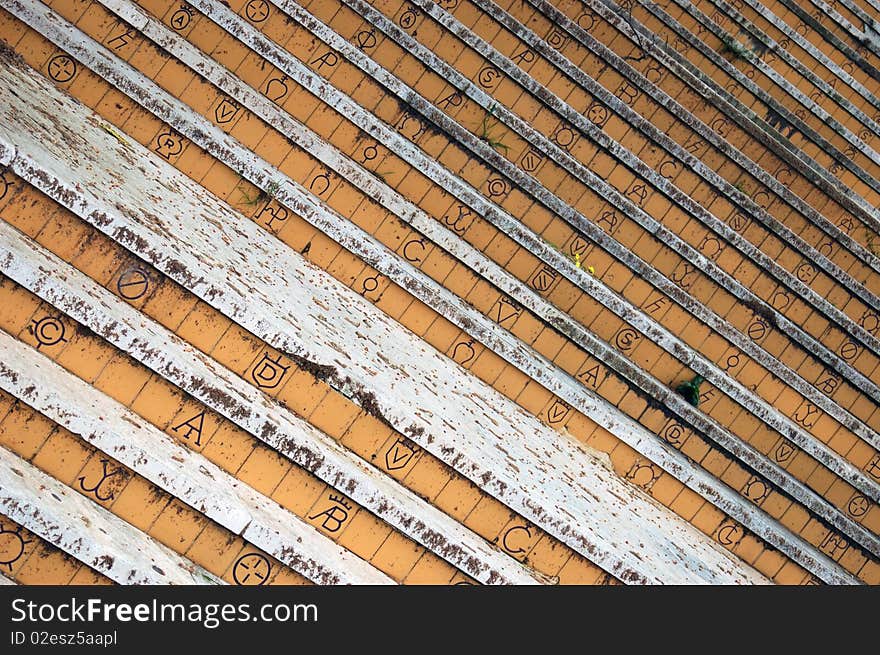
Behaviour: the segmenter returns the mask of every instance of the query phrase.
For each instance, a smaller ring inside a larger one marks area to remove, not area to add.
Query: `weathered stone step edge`
[[[629,151],[612,140],[602,130],[572,110],[571,118],[583,132],[656,187],[673,202],[678,204],[690,215],[718,234],[736,249],[830,319],[836,322],[879,355],[880,341],[859,326],[842,312],[719,219],[644,163]],[[494,116],[540,150],[601,196],[632,205],[625,197],[562,149],[504,107],[495,104],[492,98],[380,14],[371,10],[360,0],[344,0],[347,4],[369,15],[368,20],[381,30],[391,32],[401,46],[458,88],[487,111],[494,107]],[[518,83],[548,104],[554,99],[562,106],[561,100],[538,84],[520,69],[434,3],[427,0],[411,0],[417,5]],[[557,204],[563,202],[538,182],[473,134],[468,133],[460,142],[465,143],[476,154],[491,163],[505,175],[533,193],[538,189],[548,193]],[[333,31],[334,46],[351,61],[366,57]],[[862,291],[858,294],[870,305],[880,308],[880,300],[834,266],[838,274]],[[450,134],[463,129],[447,116],[432,118]],[[294,11],[297,5],[289,0],[271,0],[282,9]],[[403,83],[399,83],[399,97],[417,93]],[[388,76],[389,72],[373,62],[370,67],[379,71],[372,76]],[[650,231],[662,229],[661,223],[649,216]],[[762,223],[771,218],[766,213],[758,219]],[[306,15],[305,10],[296,12],[296,17]],[[554,205],[553,210],[558,212],[564,209]],[[358,65],[365,73],[367,67]],[[639,208],[640,215],[648,215]]]
[[[310,471],[390,524],[468,573],[489,582],[507,582],[522,584],[536,581],[536,577],[523,566],[452,520],[360,460],[312,427],[270,402],[257,390],[227,371],[168,331],[92,281],[80,272],[22,236],[15,236],[13,228],[4,223],[0,226],[1,272],[88,328],[294,462]],[[458,556],[443,555],[443,547],[453,545],[460,551]],[[480,565],[487,574],[481,576]]]
[[[864,155],[876,165],[880,162],[880,155],[868,144],[859,137],[850,129],[837,120],[823,108],[773,68],[747,50],[742,56],[758,70],[765,75],[797,102],[848,142],[855,149]],[[695,5],[689,0],[675,0],[676,4],[703,26],[721,39],[727,33],[712,21]]]
[[[168,548],[5,448],[0,446],[0,512],[84,564],[120,584],[129,585],[159,584],[164,585],[227,584],[222,580]]]
[[[52,100],[52,115],[37,105],[28,109],[29,130],[6,134],[3,141],[25,143],[13,164],[17,173],[279,350],[335,370],[327,378],[337,386],[372,395],[387,422],[470,478],[486,491],[625,581],[756,581],[764,579],[674,513],[619,479],[573,438],[560,435],[411,334],[377,308],[279,242],[262,228],[240,215],[140,146],[126,148],[98,127],[89,130],[89,144],[81,137],[89,113],[35,72],[15,71],[17,92]],[[855,578],[808,545],[800,554],[822,580],[851,583]],[[608,412],[600,417],[607,429],[626,430],[634,443],[644,442],[643,450],[660,449],[654,436]],[[731,498],[749,523],[760,514],[754,506],[741,506],[742,497],[722,488],[716,493]],[[252,164],[248,175],[260,184],[268,184],[278,173]],[[83,42],[81,54],[69,44],[73,55],[86,58],[102,51],[99,44]],[[176,209],[159,218],[151,209],[172,198]],[[695,487],[716,482],[712,477],[680,474]],[[303,217],[317,210],[305,196],[294,205]],[[93,195],[92,189],[115,189],[116,202]],[[219,141],[226,136],[207,124],[204,130]],[[364,351],[353,360],[340,344]],[[263,253],[260,271],[255,270],[255,253]],[[69,180],[72,176],[89,186],[76,188]],[[685,464],[682,454],[672,451],[680,466]],[[291,202],[291,193],[283,189],[278,193]],[[55,32],[49,24],[39,24],[44,31]],[[41,164],[26,152],[39,153]],[[264,426],[257,432],[278,432]]]
[[[741,72],[729,62],[655,4],[647,5],[641,4],[654,16],[729,75],[734,80],[747,89],[769,109],[779,115],[789,124],[796,127],[802,136],[812,142],[822,152],[831,156],[833,160],[848,170],[867,186],[880,194],[880,180],[849,159],[836,147]],[[630,26],[635,26],[643,37],[648,38],[655,48],[662,48],[693,74],[714,88],[717,93],[738,109],[742,117],[758,126],[778,142],[785,143],[787,149],[811,167],[816,175],[833,178],[830,172],[799,147],[782,135],[778,129],[770,126],[766,118],[759,117],[715,82],[713,78],[660,40],[658,36],[633,18]],[[623,10],[611,0],[588,0],[592,2],[601,2],[620,14]],[[856,195],[854,191],[850,190],[851,195]]]
[[[281,109],[155,19],[125,0],[100,0],[119,17],[202,75],[290,139],[309,151],[351,183],[362,190],[480,275],[575,341],[625,378],[633,389],[666,404],[685,422],[710,435],[712,440],[744,460],[750,468],[760,471],[802,503],[875,553],[880,553],[880,541],[847,517],[837,517],[838,511],[807,489],[781,468],[770,465],[763,456],[713,420],[700,413],[649,374],[636,367],[624,357],[472,247],[423,212],[304,126],[292,119]],[[866,475],[828,449],[762,400],[758,412],[749,392],[683,343],[627,302],[619,299],[599,282],[594,280],[597,291],[591,295],[621,316],[626,316],[650,338],[712,381],[721,378],[719,386],[736,391],[738,403],[749,398],[750,411],[792,440],[843,478],[851,481],[871,497],[880,499],[880,488]],[[868,429],[867,435],[878,436]]]
[[[772,232],[804,255],[806,259],[815,262],[842,284],[869,304],[879,302],[875,295],[803,239],[693,155],[595,81],[588,75],[511,15],[498,7],[495,3],[484,0],[474,0],[475,5],[482,8],[526,43],[529,47],[542,55],[589,93],[598,98],[632,125],[710,183],[733,203],[742,207]],[[880,272],[880,259],[841,230],[781,183],[646,79],[627,63],[586,33],[591,41],[590,49],[604,59],[622,74],[641,78],[640,87],[707,141],[770,189],[789,205],[856,256]],[[584,116],[554,96],[545,101],[561,105],[560,111],[570,123],[578,125],[585,122]]]
[[[625,34],[642,43],[652,45],[651,55],[663,63],[688,86],[733,120],[750,135],[785,161],[795,167],[822,190],[851,211],[859,211],[864,220],[870,220],[872,229],[878,229],[880,218],[876,208],[837,179],[828,173],[826,169],[804,154],[759,116],[717,85],[712,78],[692,65],[671,48],[665,48],[651,32],[633,20],[633,24],[639,28],[637,35],[627,20],[596,0],[583,0],[592,10]],[[532,4],[541,7],[551,6],[547,0],[526,0]]]
[[[548,2],[539,1],[531,3],[548,18],[564,28],[566,32],[586,48],[610,62],[619,73],[642,91],[660,100],[662,104],[737,163],[747,168],[748,172],[779,193],[779,187],[784,188],[784,198],[823,231],[876,270],[880,270],[880,257],[876,256],[772,177],[711,129],[706,126],[660,88],[645,78],[642,74],[609,50],[600,42]],[[870,226],[880,225],[875,215],[875,209],[863,202],[859,202],[836,187],[814,181],[829,197]],[[804,163],[788,154],[781,154],[781,146],[774,141],[769,144],[764,133],[750,123],[744,125],[738,123],[749,135],[755,137],[810,180],[812,171]],[[624,30],[624,34],[631,34],[632,30],[616,15],[603,19]],[[703,95],[709,97],[714,93],[699,80],[693,80],[693,88]],[[662,60],[664,56],[655,50],[651,53]],[[685,71],[684,75],[691,79],[690,74]]]
[[[754,35],[759,40],[763,42],[767,52],[772,52],[787,63],[824,93],[846,108],[851,115],[858,118],[876,134],[880,135],[880,126],[859,108],[848,98],[835,91],[830,85],[806,65],[783,48],[756,24],[724,0],[712,0],[713,4],[724,12],[738,24]],[[783,29],[778,18],[768,12],[761,15],[765,20],[778,29],[790,40],[794,42],[811,57],[821,64],[833,75],[875,108],[880,110],[880,100],[861,83],[843,70],[832,60],[791,28]],[[748,4],[758,12],[756,5],[764,6],[752,0],[739,0]]]
[[[331,46],[391,90],[421,113],[502,172],[541,199],[543,203],[594,241],[605,244],[608,240],[606,233],[533,180],[468,131],[462,128],[396,78],[360,53],[318,21],[304,18],[307,29],[323,34],[332,42]],[[652,232],[667,243],[682,243],[679,253],[705,273],[709,270],[717,270],[723,286],[750,307],[762,307],[764,317],[770,316],[780,329],[796,336],[803,347],[850,380],[857,380],[858,386],[876,401],[880,401],[880,388],[786,318],[782,316],[700,253],[682,242],[676,234],[658,225],[656,221],[609,187],[600,191],[606,197],[618,197],[626,215],[657,227]],[[202,0],[194,0],[192,4],[222,27],[261,54],[286,73],[309,88],[309,80],[325,89],[328,98],[332,92],[328,85],[314,81],[315,75],[310,71],[301,71],[302,65],[296,60],[268,42],[249,24],[229,10]],[[293,18],[303,17],[304,10],[290,3],[273,0],[275,4],[291,10]],[[671,282],[663,288],[665,294],[678,298],[680,289]],[[626,249],[618,248],[613,254],[624,262],[633,255]],[[359,125],[377,139],[378,122],[373,119],[373,125]],[[341,103],[346,103],[345,95],[338,93],[333,96]],[[867,333],[846,317],[855,330]],[[495,111],[500,118],[506,110],[499,108]],[[356,112],[358,108],[347,103],[352,112]],[[520,132],[527,128],[516,123]],[[869,334],[868,341],[877,341]]]
[[[516,220],[487,202],[478,193],[456,178],[450,181],[451,174],[423,153],[413,144],[387,128],[344,95],[317,81],[311,73],[298,74],[300,69],[289,67],[285,72],[333,106],[343,108],[347,116],[362,128],[398,154],[413,162],[462,201],[474,207],[488,220],[544,261],[561,270],[568,279],[594,297],[600,287],[593,278],[521,225]],[[685,307],[732,341],[784,379],[800,382],[796,386],[807,395],[818,397],[818,392],[794,373],[775,359],[702,305],[686,301]],[[257,48],[274,63],[284,66],[280,52],[245,23],[239,20],[240,25],[250,30],[253,40],[247,43]],[[634,260],[641,265],[638,272],[652,282],[657,276],[648,272],[646,264],[635,258],[628,250],[610,250],[635,271]],[[679,302],[688,298],[680,288],[670,283],[664,291]],[[595,238],[601,242],[611,240],[605,232],[588,223],[592,228]],[[836,415],[841,413],[841,408],[827,398],[816,400],[824,407],[837,407]],[[675,355],[684,362],[692,359],[690,348]],[[876,442],[876,432],[860,430],[860,434]],[[386,185],[373,184],[371,189],[380,199],[384,197],[379,190]],[[409,222],[415,218],[416,214],[400,212],[400,217]],[[853,418],[846,423],[858,430]],[[623,315],[628,320],[634,317]],[[480,273],[487,274],[483,268]]]
[[[1,573],[0,574],[0,586],[18,585],[19,583],[10,579]]]
[[[311,525],[235,478],[202,455],[184,446],[117,402],[67,371],[29,346],[0,330],[0,387],[34,409],[213,521],[246,540],[305,577],[320,585],[353,584],[396,584],[391,578],[335,543]],[[42,248],[19,233],[17,239],[10,225],[3,223],[0,227],[0,253]],[[105,303],[109,292],[95,284],[86,298],[76,300],[91,305]],[[41,268],[40,273],[62,279],[63,271]]]

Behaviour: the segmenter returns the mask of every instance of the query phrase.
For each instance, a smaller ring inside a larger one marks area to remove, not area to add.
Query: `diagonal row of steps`
[[[291,348],[287,349],[285,349],[289,352],[295,352],[295,350]],[[177,276],[181,275],[180,271],[177,271]],[[113,140],[109,138],[111,137],[107,137],[107,140],[111,140],[111,141]],[[251,235],[252,237],[254,236],[252,235]],[[106,227],[105,225],[104,227]]]

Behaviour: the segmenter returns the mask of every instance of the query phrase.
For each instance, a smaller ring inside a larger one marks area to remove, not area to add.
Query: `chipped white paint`
[[[225,584],[222,580],[169,549],[93,502],[4,448],[0,447],[0,512],[83,563],[120,584]]]
[[[641,391],[672,408],[692,426],[701,431],[787,492],[811,511],[826,520],[872,552],[880,552],[880,543],[874,535],[832,506],[766,457],[696,410],[683,399],[591,333],[443,226],[303,125],[289,117],[284,111],[158,21],[127,0],[99,0],[119,17],[215,84],[232,98],[258,115],[353,184],[497,286],[501,290],[557,328],[619,373],[633,380]],[[729,376],[592,276],[585,276],[585,284],[589,294],[734,399],[775,429],[782,431],[799,446],[873,498],[880,497],[876,483]],[[843,413],[838,405],[808,385],[803,385],[821,407],[827,406],[832,415]],[[853,418],[859,434],[875,440],[877,434]],[[558,257],[574,268],[568,259],[555,252]]]
[[[284,352],[335,368],[355,385],[373,392],[386,419],[431,453],[435,454],[517,511],[626,582],[739,583],[767,581],[685,521],[618,478],[575,441],[557,433],[440,354],[365,300],[208,194],[202,188],[140,147],[125,148],[95,125],[94,115],[31,72],[9,70],[0,75],[4,87],[15,89],[17,97],[5,91],[0,140],[19,149],[12,169],[186,286],[207,301]],[[612,431],[626,433],[631,441],[657,443],[655,436],[602,405],[591,409]],[[833,562],[817,560],[819,575],[831,583],[855,581]],[[303,199],[293,204],[300,211],[312,211]]]
[[[200,454],[182,445],[123,406],[23,343],[0,330],[0,387],[93,446],[131,469],[157,486],[318,584],[394,584],[392,580],[369,564],[337,545],[311,525],[231,476]],[[6,234],[11,229],[5,223],[0,229]],[[57,275],[58,271],[44,270],[45,275]],[[101,303],[100,297],[92,297],[92,302]]]
[[[547,581],[531,571],[372,467],[367,465],[333,440],[273,402],[256,389],[133,308],[80,272],[6,224],[0,221],[0,271],[74,319],[78,321],[296,463],[307,469],[387,522],[481,582],[524,584]],[[252,523],[244,530],[273,530],[274,522],[264,526]],[[22,368],[24,364],[18,361],[15,370]],[[255,503],[248,501],[244,505],[255,507]],[[172,444],[175,452],[181,447]]]

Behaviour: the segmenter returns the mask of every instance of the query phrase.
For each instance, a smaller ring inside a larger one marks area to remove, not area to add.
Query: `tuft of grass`
[[[744,181],[740,180],[733,185],[736,190],[745,195],[751,197],[750,190]]]
[[[493,135],[493,131],[499,126],[498,120],[494,117],[495,105],[490,108],[488,113],[485,114],[479,127],[478,138],[491,146],[494,150],[503,150],[506,156],[509,150],[509,146],[505,144],[502,140],[497,138]]]
[[[738,58],[744,58],[749,51],[750,50],[730,34],[725,34],[722,38],[722,43],[719,49],[719,53],[723,55],[730,54]]]
[[[248,193],[241,183],[246,181],[240,177],[236,189],[239,193],[242,199],[241,204],[252,207],[260,204],[264,201],[276,196],[280,188],[280,183],[274,180],[269,183],[265,189],[256,188],[256,192],[252,195]]]

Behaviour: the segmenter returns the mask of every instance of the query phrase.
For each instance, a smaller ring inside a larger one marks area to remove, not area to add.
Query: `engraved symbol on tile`
[[[684,289],[689,289],[692,284],[697,271],[696,267],[687,261],[682,261],[670,275],[670,279]]]
[[[716,530],[714,536],[721,545],[731,548],[739,544],[739,543],[745,535],[744,529],[739,525],[727,519]]]
[[[577,140],[577,132],[569,125],[565,123],[561,123],[553,133],[551,140],[564,150],[569,151],[571,147]]]
[[[627,81],[623,81],[618,87],[615,94],[620,100],[626,104],[631,106],[640,95],[638,89]]]
[[[375,30],[371,29],[369,30],[361,30],[356,34],[355,39],[358,48],[363,51],[370,49],[376,46],[377,42],[375,35]]]
[[[520,166],[527,172],[531,173],[536,171],[544,161],[544,155],[536,150],[529,148],[520,159]]]
[[[851,361],[856,358],[860,351],[860,347],[851,340],[846,340],[840,347],[838,352],[844,360]]]
[[[419,15],[417,8],[412,5],[408,5],[399,18],[398,23],[403,29],[411,29],[415,24]]]
[[[630,351],[641,337],[636,330],[630,327],[623,327],[615,336],[614,341],[617,348],[624,352]]]
[[[748,225],[751,220],[741,213],[735,212],[727,221],[728,225],[735,231],[741,234]]]
[[[361,162],[365,164],[370,161],[376,159],[379,153],[377,146],[372,144],[365,147],[362,154],[362,158]]]
[[[65,83],[70,81],[77,73],[77,64],[71,57],[65,54],[60,54],[51,58],[48,63],[48,73],[51,79],[58,83]]]
[[[769,494],[770,489],[766,482],[760,478],[753,475],[747,481],[741,491],[745,496],[757,505],[761,505]]]
[[[476,353],[473,346],[474,342],[473,340],[468,340],[456,344],[453,350],[452,359],[463,366],[473,359]]]
[[[183,138],[179,135],[171,131],[167,131],[159,134],[156,139],[156,146],[153,150],[170,162],[171,158],[181,154],[183,150]]]
[[[119,50],[129,44],[137,35],[137,31],[128,27],[124,32],[116,36],[108,41],[107,44],[115,50]]]
[[[586,31],[590,31],[595,24],[596,19],[595,15],[590,11],[586,11],[579,15],[576,20],[577,25],[582,29]]]
[[[646,184],[642,180],[636,179],[631,184],[624,195],[641,207],[645,202],[649,195],[649,190]]]
[[[176,433],[185,430],[185,434],[181,435],[183,439],[189,440],[194,433],[196,436],[194,442],[196,446],[201,446],[201,438],[204,426],[205,412],[204,410],[175,426],[171,429]]]
[[[825,368],[819,378],[814,385],[817,388],[824,394],[830,397],[834,394],[841,381],[841,379],[831,373]]]
[[[825,538],[820,545],[820,550],[836,561],[844,554],[849,547],[849,542],[839,534],[832,532],[830,532]]]
[[[269,577],[271,570],[270,560],[260,553],[248,553],[240,557],[235,563],[233,567],[233,578],[236,584],[242,586],[259,586],[265,584]]]
[[[858,321],[858,325],[871,334],[876,336],[880,330],[880,314],[871,309],[867,309],[862,315]],[[1,200],[4,194],[0,192],[0,198]]]
[[[254,23],[259,23],[265,21],[269,15],[269,6],[267,0],[249,0],[245,8],[245,13],[248,20]]]
[[[379,275],[377,274],[370,277],[365,278],[362,283],[362,294],[365,295],[368,293],[371,293],[377,290],[379,286]]]
[[[222,124],[226,124],[232,121],[236,116],[240,108],[238,104],[231,99],[224,96],[216,107],[214,112],[217,123]]]
[[[477,76],[477,81],[479,85],[488,90],[494,90],[497,85],[498,85],[501,78],[501,74],[499,70],[492,66],[484,66],[479,72]]]
[[[7,195],[8,191],[13,185],[12,183],[7,180],[4,173],[0,171],[0,201]]]
[[[604,127],[609,117],[609,111],[604,105],[598,102],[593,102],[587,110],[586,115],[589,121],[599,127]]]
[[[797,278],[802,282],[808,285],[816,278],[818,271],[810,262],[802,262],[795,271]]]
[[[281,354],[273,359],[268,352],[264,352],[260,360],[254,367],[251,372],[251,378],[259,388],[266,389],[272,389],[277,388],[289,369],[291,365],[283,366]]]
[[[289,213],[286,207],[268,202],[261,210],[257,217],[258,220],[263,220],[267,229],[273,230],[273,223],[277,222],[281,223],[287,220]]]
[[[459,3],[459,0],[436,0],[436,3],[443,9],[447,11],[451,11],[457,7]]]
[[[559,278],[557,271],[548,265],[544,264],[537,271],[533,276],[530,282],[531,286],[536,290],[541,293],[547,292]]]
[[[386,469],[390,471],[399,470],[405,468],[419,449],[403,438],[399,438],[386,450],[385,459]]]
[[[741,360],[739,352],[735,352],[728,356],[722,366],[722,370],[727,371],[737,367],[740,363]]]
[[[443,223],[457,234],[460,235],[464,234],[473,222],[473,211],[462,205],[454,205],[458,215],[452,218],[449,213],[443,216]],[[471,220],[467,221],[468,217]]]
[[[536,54],[531,50],[525,47],[523,50],[515,54],[511,57],[511,61],[515,62],[517,65],[521,66],[525,63],[532,63],[536,58]]]
[[[752,341],[757,342],[764,338],[766,336],[769,326],[762,318],[755,316],[747,327],[746,334]]]
[[[682,438],[685,434],[685,430],[683,426],[673,420],[663,429],[662,438],[675,448],[680,448],[683,442]]]
[[[858,493],[855,493],[848,502],[847,511],[853,518],[861,518],[866,514],[870,507],[870,501],[864,496]]]
[[[880,453],[874,454],[874,456],[865,467],[865,471],[875,479],[880,481]]]
[[[504,198],[510,191],[510,186],[508,182],[501,178],[490,178],[487,183],[487,190],[490,198]]]
[[[596,223],[600,225],[608,234],[613,234],[620,222],[620,219],[616,212],[612,210],[608,210],[603,212],[602,212],[596,220]]]
[[[329,188],[331,184],[329,173],[322,173],[315,176],[310,183],[309,189],[315,192],[319,196],[324,194]]]
[[[459,92],[454,92],[439,100],[438,99],[437,105],[445,111],[449,112],[449,107],[457,107],[461,105],[463,101],[463,97]]]
[[[5,565],[9,571],[12,571],[12,565],[21,558],[24,553],[25,545],[32,542],[26,539],[21,535],[23,528],[20,526],[15,529],[7,529],[0,523],[0,566]]]
[[[571,411],[571,406],[560,399],[556,398],[547,411],[547,422],[552,425],[554,425],[564,421]]]
[[[663,160],[658,168],[658,173],[664,178],[670,180],[674,179],[679,167],[679,163],[671,160]]]
[[[771,306],[778,311],[783,311],[791,302],[792,298],[787,292],[780,287],[774,293],[770,301]]]
[[[797,451],[796,446],[791,442],[785,439],[781,439],[776,445],[772,453],[772,457],[778,464],[786,464],[793,458]]]
[[[103,458],[100,461],[102,468],[102,473],[100,479],[94,484],[88,487],[86,485],[85,476],[78,477],[78,482],[81,489],[87,493],[93,493],[96,499],[102,502],[106,502],[111,500],[116,496],[113,492],[103,495],[100,490],[105,481],[115,476],[123,474],[123,470],[120,468],[110,471],[109,466],[110,460]]]
[[[352,509],[352,504],[343,497],[330,494],[329,499],[331,506],[323,511],[308,517],[309,520],[315,520],[322,517],[321,526],[329,532],[337,532],[347,520]]]
[[[272,101],[277,103],[286,96],[289,90],[285,76],[275,78],[272,78],[267,81],[264,92],[265,96]]]
[[[116,281],[116,288],[119,295],[128,300],[135,300],[139,299],[145,295],[149,287],[149,278],[146,272],[139,268],[132,268],[123,272]]]
[[[512,555],[516,555],[526,553],[527,549],[522,546],[528,545],[533,536],[530,526],[513,526],[505,532],[502,538],[502,545],[505,550]]]
[[[406,260],[413,263],[421,263],[426,249],[424,239],[413,239],[405,243],[402,251]]]
[[[602,370],[600,364],[595,364],[584,371],[580,373],[578,373],[576,377],[581,380],[586,384],[594,388],[597,388],[599,383],[599,377]]]
[[[667,302],[667,298],[660,297],[645,305],[645,309],[647,310],[649,314],[653,314],[663,308]]]
[[[335,67],[339,60],[338,56],[335,52],[329,51],[309,62],[311,65],[318,64],[315,70],[321,71],[325,66],[331,68]]]
[[[648,461],[642,460],[637,460],[625,475],[625,478],[637,486],[648,491],[651,489],[662,473],[660,468]]]
[[[505,322],[514,320],[521,314],[522,309],[516,306],[511,299],[501,296],[493,306],[490,315],[498,324],[503,326]]]
[[[560,50],[564,48],[568,41],[568,38],[566,34],[554,25],[551,28],[545,39],[546,42],[555,49]]]
[[[53,346],[59,343],[68,341],[65,336],[66,330],[64,323],[57,318],[50,316],[46,316],[40,319],[32,321],[33,326],[31,330],[38,343],[37,347],[38,351],[42,346]]]
[[[715,260],[723,250],[724,248],[720,240],[710,234],[706,234],[701,241],[698,248],[700,252],[710,259]]]
[[[194,15],[194,10],[186,6],[182,5],[172,16],[170,20],[170,24],[172,28],[179,31],[184,29],[189,26]]]
[[[802,426],[808,429],[812,428],[822,415],[822,412],[814,405],[808,401],[804,401],[797,409],[793,416],[794,420]]]
[[[406,135],[406,129],[408,124],[415,124],[415,132],[406,136],[412,141],[417,141],[420,136],[426,132],[426,126],[421,120],[413,115],[409,112],[404,112],[401,117],[396,126],[397,130]]]

